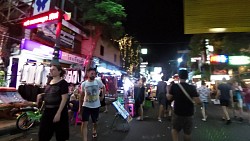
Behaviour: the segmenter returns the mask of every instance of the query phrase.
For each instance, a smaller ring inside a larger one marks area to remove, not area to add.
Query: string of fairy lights
[[[133,69],[138,68],[138,67],[140,63],[139,52],[140,54],[140,46],[137,42],[136,44],[134,43],[138,41],[135,41],[133,37],[129,36],[126,34],[125,36],[118,40],[115,41],[118,42],[121,56],[122,60],[122,66],[125,70],[131,74],[136,70]]]

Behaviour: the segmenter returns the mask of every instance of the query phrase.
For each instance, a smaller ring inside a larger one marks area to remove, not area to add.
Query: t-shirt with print
[[[200,100],[203,102],[208,102],[208,98],[210,94],[210,89],[205,86],[200,86],[202,87],[197,88],[197,91],[199,95]]]
[[[87,80],[82,83],[81,88],[82,86],[82,91],[83,91],[85,95],[84,97],[83,104],[82,106],[90,108],[97,108],[101,106],[99,97],[100,91],[100,89],[105,85],[102,82],[96,79],[93,81],[91,81]]]
[[[52,84],[47,85],[45,89],[44,102],[45,100],[45,107],[49,105],[49,106],[58,107],[60,106],[61,99],[62,101],[61,95],[66,94],[68,94],[68,83],[64,80],[59,81],[58,83]]]

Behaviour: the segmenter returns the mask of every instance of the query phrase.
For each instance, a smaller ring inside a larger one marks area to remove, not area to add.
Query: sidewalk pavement
[[[141,141],[162,141],[171,140],[171,123],[165,118],[163,118],[163,122],[158,122],[157,120],[158,104],[155,104],[155,108],[145,109],[145,117],[143,121],[136,121],[135,117],[130,123],[128,127],[121,119],[117,119],[115,124],[115,128],[112,129],[111,126],[115,117],[116,111],[112,105],[108,105],[109,113],[100,113],[100,116],[98,124],[98,128],[97,132],[99,137],[92,139],[91,134],[91,124],[89,124],[88,137],[90,140],[103,141]],[[192,141],[250,141],[249,131],[250,127],[246,118],[246,113],[244,113],[244,121],[240,122],[232,118],[232,122],[230,125],[226,125],[224,121],[221,120],[222,112],[221,106],[210,104],[208,106],[208,117],[207,122],[203,122],[201,119],[200,107],[197,107],[197,111],[195,115],[195,127],[192,133]],[[37,137],[38,127],[34,127],[26,133],[17,134],[13,135],[8,135],[0,136],[0,141],[38,141]],[[70,128],[70,141],[80,141],[82,140],[80,132],[80,125],[74,126],[73,124]],[[230,110],[230,115],[232,115],[232,110]],[[123,130],[123,129],[127,130],[129,126],[128,132]],[[55,138],[53,137],[52,141],[55,141]]]

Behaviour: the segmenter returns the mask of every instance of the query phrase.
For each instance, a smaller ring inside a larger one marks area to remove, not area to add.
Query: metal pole
[[[53,56],[54,54],[52,61],[51,60],[51,65],[60,65],[59,59],[60,43],[60,39],[62,24],[62,14],[61,12],[59,19],[58,24],[57,22],[56,33],[56,40],[55,42]]]

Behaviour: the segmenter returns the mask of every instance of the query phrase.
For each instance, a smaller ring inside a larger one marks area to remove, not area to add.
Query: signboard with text
[[[229,56],[229,64],[232,65],[246,65],[250,64],[250,57],[246,56]]]
[[[70,48],[74,48],[76,33],[74,32],[70,29],[64,26],[62,26],[61,33],[60,32],[60,37],[61,43],[60,43],[63,47]],[[39,37],[51,42],[55,42],[56,38],[56,24],[51,24],[46,26],[40,27],[38,28],[38,32],[42,32],[44,34],[37,34]]]
[[[33,15],[35,15],[46,12],[50,10],[50,6],[51,0],[35,0],[34,2],[34,6]]]
[[[229,60],[227,55],[212,55],[214,56],[210,56],[210,63],[228,63],[228,59]]]
[[[50,24],[58,22],[58,20],[62,18],[62,13],[60,11],[56,10],[50,10],[50,11],[40,14],[24,19],[23,24],[24,27],[27,28],[31,29],[32,28],[40,27],[47,24]]]
[[[83,64],[85,59],[82,57],[74,55],[64,52],[62,52],[61,59],[67,61],[79,64]]]
[[[128,121],[129,123],[132,119],[132,118],[128,112],[127,110],[126,112],[126,110],[122,104],[118,101],[114,101],[113,104],[116,109],[118,112],[123,118],[124,119]]]

